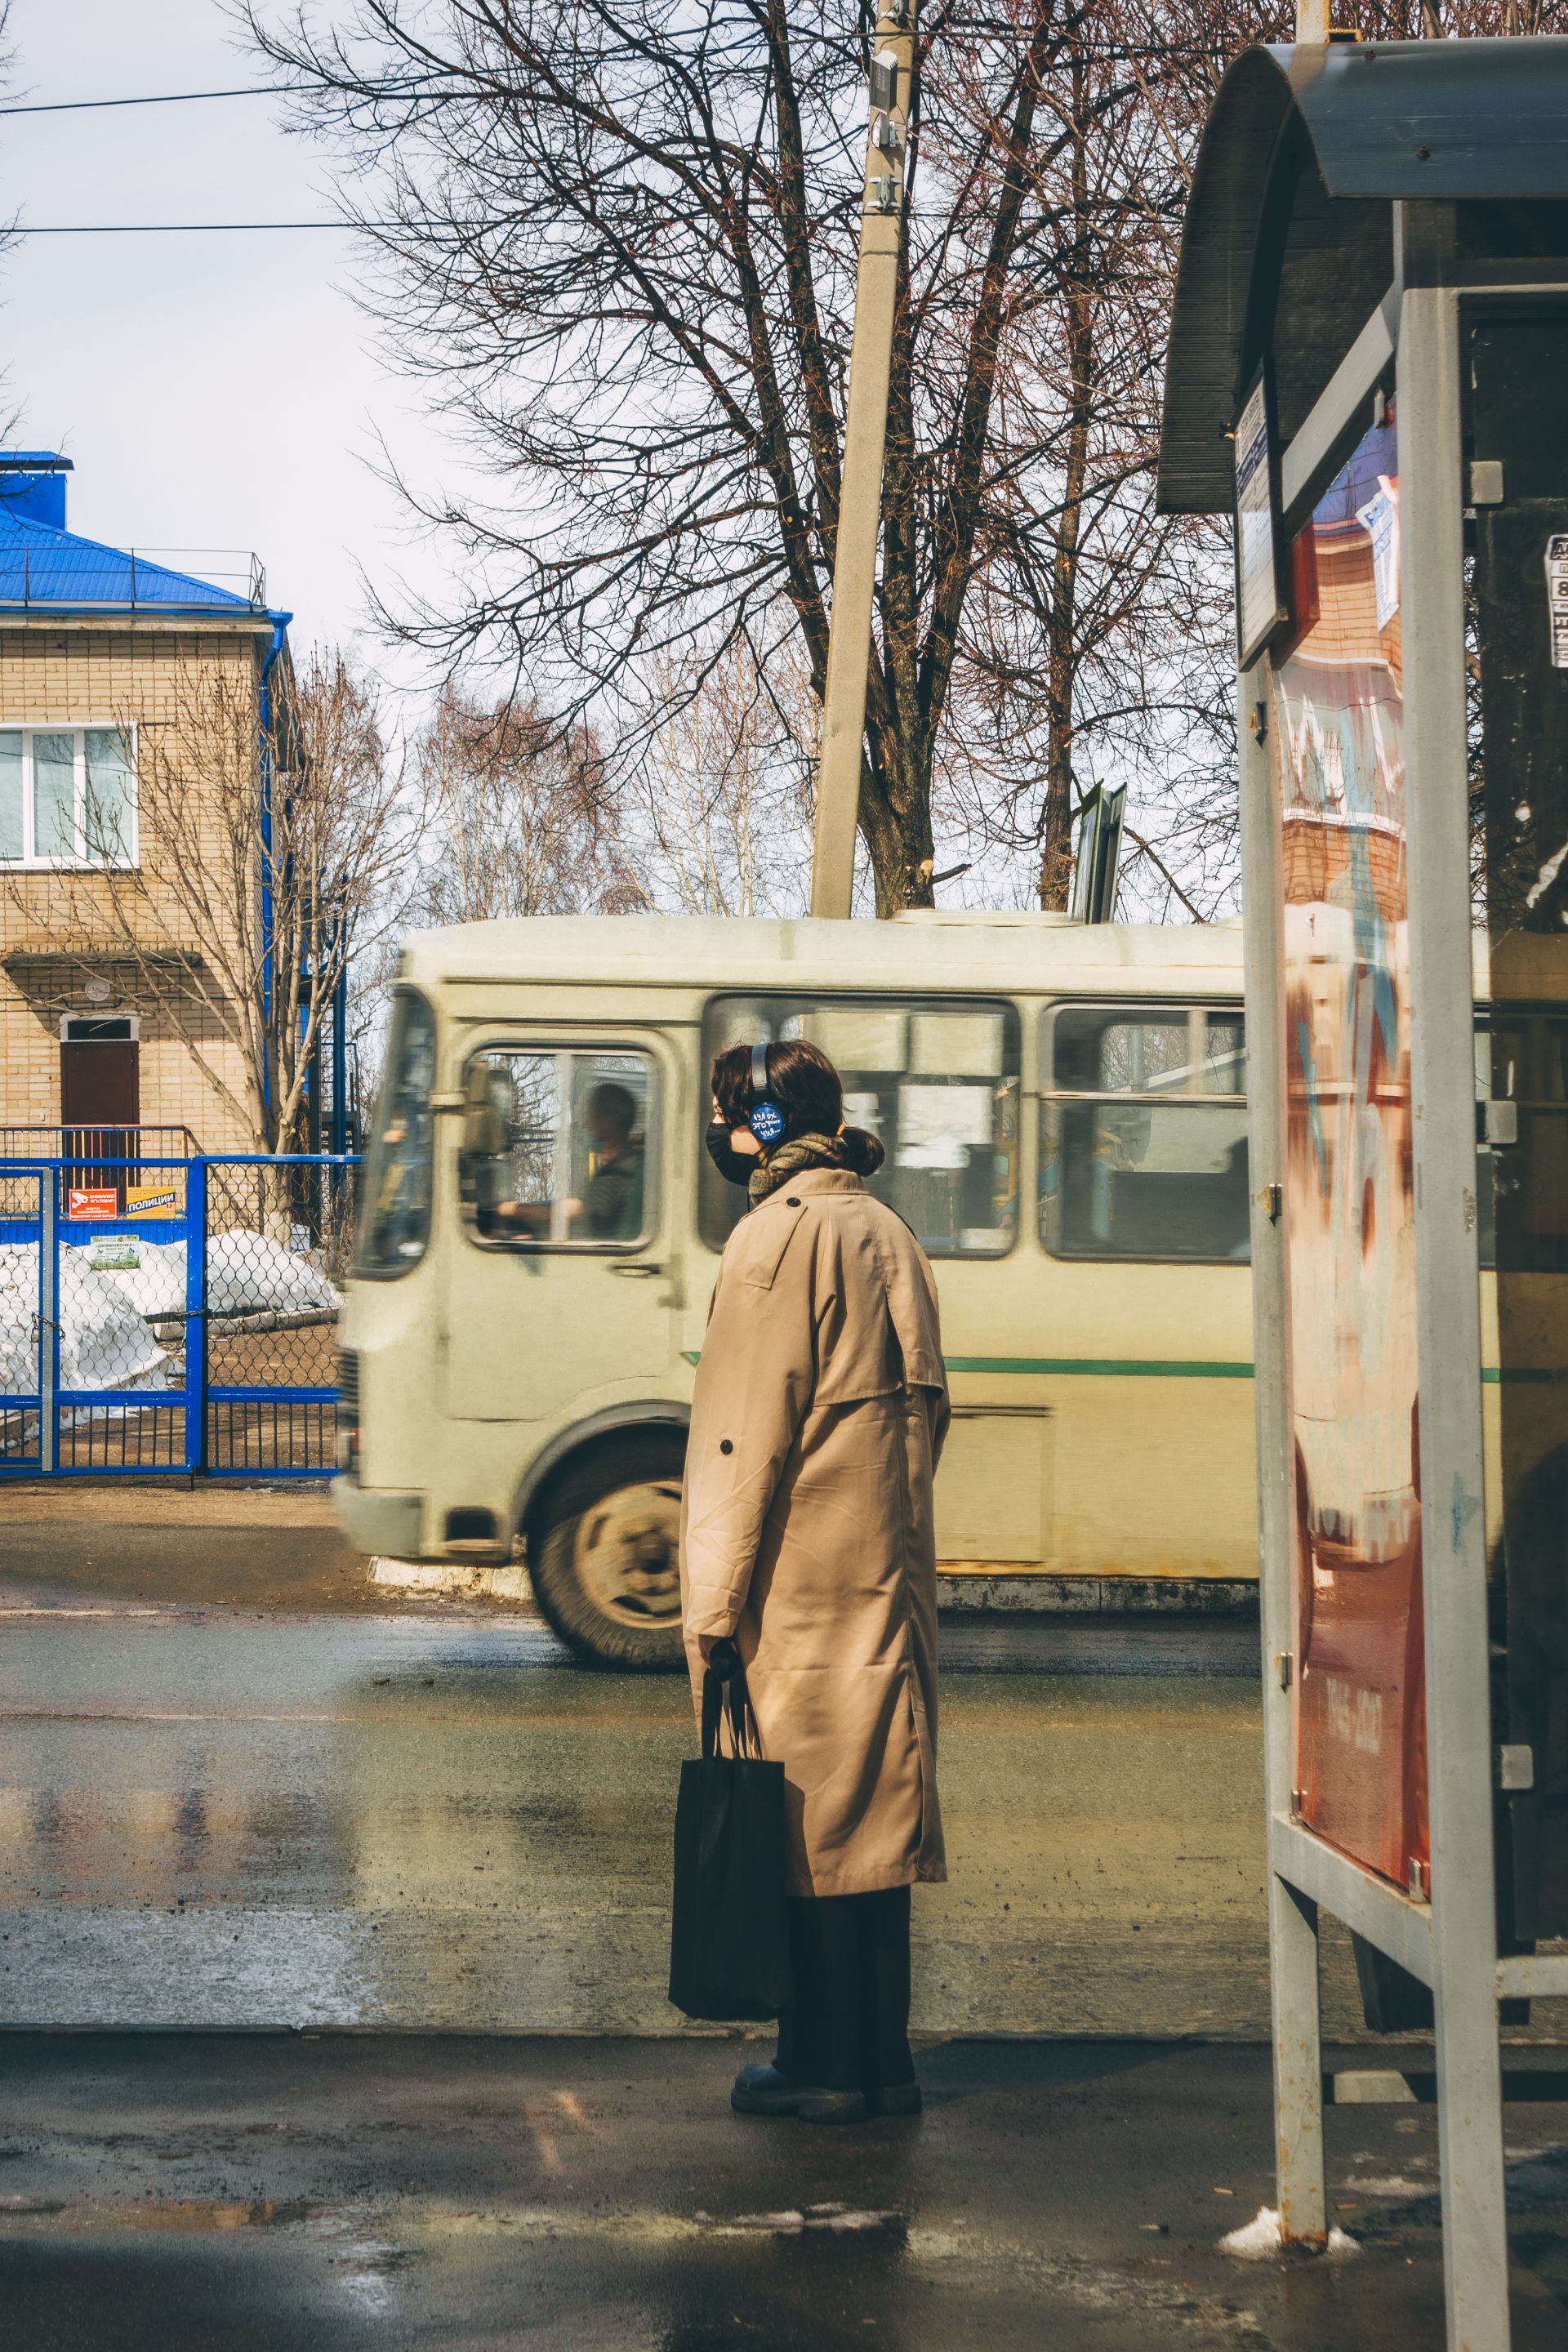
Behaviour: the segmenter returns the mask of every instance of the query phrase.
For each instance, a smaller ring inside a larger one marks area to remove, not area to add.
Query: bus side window
[[[1243,1018],[1239,1009],[1122,1004],[1062,1006],[1046,1026],[1042,1044],[1040,1234],[1046,1248],[1063,1257],[1247,1262],[1249,1256],[1247,1140]]]
[[[868,1188],[905,1219],[932,1257],[1003,1257],[1013,1245],[1017,1222],[1021,1024],[1011,1003],[987,999],[770,996],[714,998],[707,1012],[705,1055],[736,1045],[797,1037],[820,1048],[837,1066],[843,1083],[845,1122],[874,1131],[883,1144],[886,1160]],[[747,1205],[745,1192],[725,1183],[700,1153],[700,1223],[705,1241],[721,1247]]]
[[[656,1073],[649,1056],[580,1048],[490,1046],[469,1060],[465,1076],[465,1112],[459,1188],[464,1215],[475,1238],[487,1244],[540,1249],[611,1248],[635,1245],[648,1231],[652,1203],[647,1146],[656,1108]]]

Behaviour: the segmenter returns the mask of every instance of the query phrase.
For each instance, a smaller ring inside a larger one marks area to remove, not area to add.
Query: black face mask
[[[706,1129],[705,1143],[710,1158],[725,1181],[742,1188],[747,1187],[752,1174],[762,1163],[757,1153],[742,1154],[733,1149],[730,1140],[731,1129],[726,1121],[715,1118]]]

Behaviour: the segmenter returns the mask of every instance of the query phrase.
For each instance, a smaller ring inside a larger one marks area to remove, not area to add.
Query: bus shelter
[[[1160,464],[1162,509],[1235,520],[1271,1952],[1280,2215],[1286,2240],[1321,2244],[1326,2235],[1317,1941],[1321,1909],[1350,1926],[1372,2026],[1430,2025],[1436,2033],[1448,2344],[1493,2352],[1509,2341],[1500,2024],[1531,1999],[1568,1996],[1568,39],[1363,43],[1333,37],[1245,52],[1217,92],[1195,168],[1175,301]]]

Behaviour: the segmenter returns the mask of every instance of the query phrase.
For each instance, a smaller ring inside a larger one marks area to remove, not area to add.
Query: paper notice
[[[1561,669],[1568,668],[1568,534],[1551,534],[1548,539],[1545,558],[1552,667]]]
[[[992,1139],[993,1091],[987,1087],[906,1084],[900,1088],[897,1160],[900,1166],[960,1170],[967,1166],[970,1150],[988,1146]]]

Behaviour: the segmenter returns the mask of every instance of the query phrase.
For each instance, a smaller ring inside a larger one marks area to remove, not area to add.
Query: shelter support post
[[[1247,966],[1252,982],[1248,1004],[1248,1066],[1256,1429],[1259,1468],[1259,1577],[1263,1669],[1270,1699],[1266,1711],[1265,1782],[1268,1816],[1288,1816],[1290,1803],[1290,1709],[1281,1693],[1293,1644],[1291,1444],[1286,1360],[1288,1316],[1283,1226],[1278,1207],[1284,1173],[1284,1020],[1279,975],[1283,970],[1279,832],[1268,743],[1270,672],[1264,659],[1238,677],[1239,788]],[[1317,1906],[1280,1876],[1269,1853],[1268,1918],[1278,2190],[1282,2236],[1286,2242],[1321,2246],[1326,2238]]]
[[[1479,1293],[1463,586],[1463,519],[1458,295],[1443,288],[1405,288],[1397,363],[1409,860],[1409,937],[1425,1634],[1431,1855],[1432,1954],[1449,2352],[1504,2352],[1510,2338],[1497,1985]]]
[[[872,60],[869,116],[856,301],[846,418],[843,468],[835,544],[830,634],[816,812],[810,912],[818,917],[848,918],[851,906],[891,360],[903,236],[908,132],[914,58],[915,0],[880,0]]]
[[[58,1468],[59,1348],[58,1286],[59,1283],[58,1233],[60,1171],[57,1166],[38,1170],[39,1230],[39,1350],[40,1426],[39,1469],[45,1475],[52,1473]]]

